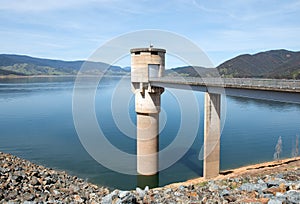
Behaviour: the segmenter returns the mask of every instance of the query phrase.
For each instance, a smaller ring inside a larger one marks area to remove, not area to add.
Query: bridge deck
[[[188,77],[162,77],[158,78],[150,78],[151,85],[160,87],[182,89],[200,91],[207,92],[230,95],[231,96],[235,96],[253,98],[268,100],[272,100],[285,102],[300,103],[300,80],[267,79],[245,78],[210,78]]]

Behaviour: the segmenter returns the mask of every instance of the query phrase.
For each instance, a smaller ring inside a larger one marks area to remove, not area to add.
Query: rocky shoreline
[[[101,203],[105,204],[114,203],[217,203],[267,203],[272,204],[283,203],[300,204],[300,158],[291,159],[282,161],[245,167],[236,170],[224,172],[219,177],[212,180],[196,179],[181,183],[174,184],[159,188],[151,189],[146,188],[142,189],[138,188],[134,190],[128,191],[115,190],[111,191],[107,188],[98,186],[88,183],[82,179],[68,175],[64,172],[51,169],[40,166],[14,156],[0,152],[0,203]]]
[[[22,203],[26,201],[30,203],[68,203],[73,202],[80,203],[84,202],[95,203],[100,203],[102,197],[110,192],[107,188],[97,186],[86,182],[82,179],[67,175],[65,172],[57,171],[33,164],[30,162],[11,155],[0,152],[0,203],[5,203],[9,201],[12,201],[16,203]]]

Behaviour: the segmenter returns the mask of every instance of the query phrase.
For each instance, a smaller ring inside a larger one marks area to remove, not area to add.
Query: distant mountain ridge
[[[108,72],[116,74],[126,74],[125,70],[118,66],[111,66],[107,64],[101,62],[79,61],[67,61],[38,58],[22,55],[0,54],[0,75],[60,75],[73,75],[77,73],[85,62],[86,73],[89,74],[104,72],[107,67],[109,67]]]
[[[259,53],[252,55],[247,54],[238,56],[223,63],[217,67],[221,75],[229,77],[248,77],[271,78],[289,78],[300,79],[300,52],[295,52],[282,49],[280,50],[273,50]]]
[[[282,49],[280,50],[273,50],[259,53],[251,55],[249,54],[240,55],[231,59],[226,61],[215,68],[208,69],[208,68],[195,67],[189,66],[170,69],[172,70],[167,73],[176,73],[182,75],[197,77],[199,76],[199,72],[201,77],[214,76],[230,77],[239,78],[272,78],[295,79],[300,79],[300,52],[295,52]]]
[[[197,66],[191,66],[179,67],[167,70],[166,71],[166,75],[178,75],[198,77],[199,76],[206,77],[208,76],[213,77],[217,76],[243,78],[275,78],[300,79],[300,52],[295,52],[282,49],[280,50],[272,50],[251,55],[249,54],[243,54],[226,61],[215,68],[205,68]],[[118,66],[111,66],[101,62],[79,61],[66,61],[37,58],[21,55],[0,54],[0,75],[19,75],[23,76],[32,75],[76,75],[84,62],[86,67],[85,74],[104,73],[114,75],[122,75],[130,73],[130,67],[126,67],[122,68]],[[109,70],[105,71],[108,66]]]

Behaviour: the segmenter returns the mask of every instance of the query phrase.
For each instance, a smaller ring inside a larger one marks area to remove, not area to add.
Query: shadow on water
[[[137,187],[142,188],[140,189],[144,189],[147,185],[150,188],[154,188],[159,186],[159,173],[156,173],[158,174],[148,176],[142,175],[137,175]]]
[[[180,162],[186,166],[189,170],[195,173],[195,175],[199,176],[203,176],[203,161],[198,159],[198,157],[199,151],[193,150],[195,149],[191,149],[180,159],[179,163]]]
[[[244,106],[250,106],[248,105],[257,106],[262,108],[266,108],[278,111],[286,111],[286,109],[298,108],[296,109],[300,110],[300,104],[296,104],[283,102],[273,101],[257,99],[245,98],[240,97],[226,96],[230,99],[236,103],[237,103]]]

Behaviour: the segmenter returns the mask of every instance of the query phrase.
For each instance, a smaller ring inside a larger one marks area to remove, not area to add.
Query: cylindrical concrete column
[[[137,170],[139,174],[144,175],[155,175],[158,171],[158,162],[159,140],[159,123],[160,101],[160,96],[163,92],[163,88],[153,87],[144,91],[144,93],[137,92],[135,95],[135,107],[137,115]]]
[[[215,177],[219,175],[220,163],[220,123],[221,95],[219,94],[205,93],[205,103],[204,134],[204,156],[203,175],[206,179]]]
[[[157,174],[159,168],[158,165],[159,137],[159,123],[160,101],[160,96],[165,89],[157,87],[152,87],[148,80],[152,77],[159,77],[163,76],[165,68],[165,50],[151,47],[149,48],[139,48],[131,49],[131,79],[133,92],[135,93],[135,108],[137,115],[137,172],[141,175],[151,176]]]
[[[159,142],[158,133],[159,117],[158,113],[150,114],[145,114],[137,113],[137,170],[139,174],[146,175],[153,175],[157,173],[158,169],[158,156]]]

